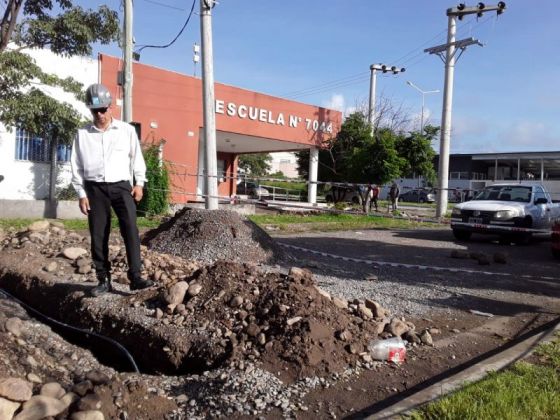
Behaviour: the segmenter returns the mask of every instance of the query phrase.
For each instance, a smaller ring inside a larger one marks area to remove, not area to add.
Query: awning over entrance
[[[266,138],[221,131],[216,131],[216,146],[218,152],[238,154],[259,153],[269,152],[288,151],[309,150],[309,145],[300,143],[277,140]]]

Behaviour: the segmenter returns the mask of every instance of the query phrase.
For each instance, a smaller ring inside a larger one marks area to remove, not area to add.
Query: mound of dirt
[[[226,260],[239,262],[274,263],[283,258],[285,254],[269,235],[252,222],[235,212],[226,210],[215,210],[211,211],[186,208],[177,212],[175,216],[155,229],[146,233],[143,242],[149,249],[163,253],[179,256],[189,260],[193,260],[210,263],[220,260]]]
[[[182,315],[183,307],[179,307],[178,315],[162,315],[172,317],[183,316],[184,340],[191,341],[188,356],[191,364],[203,362],[207,368],[226,363],[237,367],[247,361],[261,362],[266,369],[288,381],[307,376],[339,372],[366,356],[368,340],[377,336],[378,323],[373,320],[364,320],[358,311],[337,306],[326,292],[317,287],[310,271],[293,267],[288,275],[272,272],[262,272],[253,265],[219,261],[196,271],[188,280],[189,288],[197,291],[196,296],[186,296],[183,302],[187,313]],[[166,302],[160,297],[145,303],[161,307]],[[166,312],[177,312],[172,305]],[[346,302],[339,300],[341,306],[347,306]]]
[[[340,372],[350,365],[372,362],[366,347],[369,340],[388,333],[389,320],[373,301],[347,301],[331,296],[316,285],[311,271],[293,266],[287,275],[273,270],[260,268],[254,263],[238,263],[222,260],[210,264],[196,263],[177,256],[161,254],[143,247],[144,275],[154,280],[158,286],[129,295],[125,285],[115,285],[115,292],[96,299],[89,297],[87,281],[94,281],[86,238],[47,223],[40,231],[12,232],[1,243],[5,246],[0,254],[0,287],[5,287],[50,316],[116,339],[132,351],[138,363],[148,372],[196,373],[225,366],[238,367],[250,362],[260,364],[270,372],[288,381],[307,376]],[[162,234],[161,239],[177,235],[178,250],[184,242],[179,233],[211,213],[186,211],[180,213]],[[124,247],[120,238],[112,236],[111,259],[114,277],[119,283],[126,271]],[[229,212],[216,212],[215,221],[220,215],[235,220],[240,218]],[[192,234],[194,243],[200,243],[201,235]],[[199,226],[214,225],[205,220]],[[251,261],[258,258],[247,256]]]

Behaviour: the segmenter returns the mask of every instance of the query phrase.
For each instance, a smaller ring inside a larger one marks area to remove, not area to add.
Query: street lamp
[[[438,93],[441,91],[439,90],[435,90],[425,91],[421,89],[410,81],[405,82],[410,86],[418,91],[422,94],[422,98],[421,119],[421,125],[420,134],[424,133],[423,132],[424,113],[425,99],[425,95],[427,94],[434,93]]]
[[[402,72],[405,72],[406,68],[399,68],[395,66],[391,66],[384,64],[372,64],[370,67],[371,74],[370,79],[369,106],[368,113],[368,122],[372,129],[372,135],[373,133],[373,127],[375,123],[375,101],[376,79],[376,75],[377,71],[381,71],[385,73],[389,72],[395,75]]]

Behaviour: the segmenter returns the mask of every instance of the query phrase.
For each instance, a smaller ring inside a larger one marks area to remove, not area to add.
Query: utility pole
[[[424,117],[425,97],[426,94],[435,93],[439,93],[440,91],[439,90],[435,90],[425,91],[421,89],[413,83],[411,81],[407,81],[406,83],[418,91],[422,94],[422,106],[421,111],[420,130],[420,134],[423,134]]]
[[[124,96],[123,105],[123,120],[129,123],[133,120],[132,113],[132,88],[133,80],[132,65],[133,43],[133,7],[132,0],[124,0],[124,63],[123,92]]]
[[[376,79],[377,71],[381,71],[384,73],[391,72],[396,75],[397,74],[405,71],[405,68],[398,68],[395,66],[390,66],[383,64],[373,64],[369,66],[371,71],[370,80],[369,104],[368,117],[368,123],[371,125],[372,135],[374,131],[375,117],[375,103],[376,83]]]
[[[211,10],[215,4],[215,0],[200,0],[200,6],[202,61],[203,108],[203,115],[206,173],[205,209],[214,210],[218,209],[217,167],[216,138],[215,98],[214,87],[213,60]]]
[[[467,7],[462,3],[456,7],[447,9],[448,23],[448,32],[447,43],[426,49],[423,51],[432,54],[437,54],[445,64],[445,80],[443,96],[443,101],[441,125],[440,146],[438,177],[438,187],[436,217],[440,218],[446,215],[448,199],[449,157],[450,144],[451,122],[453,89],[454,71],[456,61],[462,54],[467,47],[474,44],[483,46],[478,40],[471,38],[456,41],[456,19],[462,20],[465,15],[472,14],[476,14],[480,18],[486,11],[496,11],[499,16],[505,10],[506,6],[504,2],[500,2],[495,6],[487,6],[483,3],[478,3],[477,7]],[[458,56],[455,55],[460,51]],[[443,55],[445,50],[445,58]]]

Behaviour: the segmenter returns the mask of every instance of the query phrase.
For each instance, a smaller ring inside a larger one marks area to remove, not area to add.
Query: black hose
[[[137,365],[132,356],[125,347],[118,342],[110,338],[91,331],[86,330],[75,327],[56,320],[42,313],[18,299],[5,290],[4,288],[0,287],[0,293],[2,293],[24,307],[29,311],[39,316],[60,327],[72,330],[81,333],[85,335],[91,335],[107,342],[113,345],[119,349],[126,357],[132,366],[135,373],[140,373]]]

